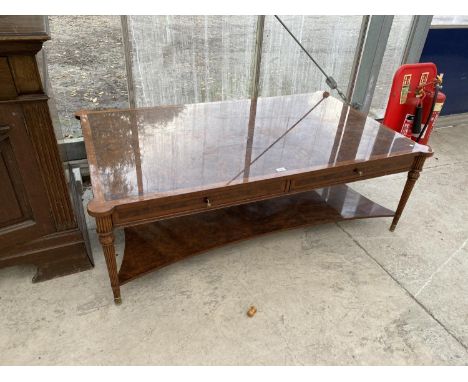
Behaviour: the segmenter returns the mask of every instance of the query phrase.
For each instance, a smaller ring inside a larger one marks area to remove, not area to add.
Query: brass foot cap
[[[390,229],[388,229],[392,232],[395,230],[396,226],[397,225],[391,225]]]
[[[114,301],[115,305],[121,305],[122,301],[121,297],[117,297],[119,298],[114,298]]]

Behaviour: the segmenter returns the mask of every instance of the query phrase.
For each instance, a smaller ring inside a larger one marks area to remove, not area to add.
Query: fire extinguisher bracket
[[[431,132],[438,117],[445,101],[445,96],[440,90],[442,79],[442,75],[437,75],[437,69],[434,63],[421,63],[417,64],[409,64],[401,66],[395,73],[384,118],[382,124],[421,144],[427,145]]]

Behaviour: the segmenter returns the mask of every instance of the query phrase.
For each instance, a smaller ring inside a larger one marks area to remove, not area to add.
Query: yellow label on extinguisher
[[[408,75],[404,75],[401,92],[400,95],[400,104],[404,104],[406,102],[407,98],[410,88],[411,79],[412,75],[410,74],[406,74]]]
[[[423,72],[421,75],[420,79],[419,86],[422,86],[426,84],[427,83],[428,75],[429,77],[429,72]]]
[[[440,103],[436,103],[434,107],[434,112],[440,112],[442,108],[444,103],[442,102]]]

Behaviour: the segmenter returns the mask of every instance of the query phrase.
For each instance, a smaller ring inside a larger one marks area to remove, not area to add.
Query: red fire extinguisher
[[[437,69],[434,63],[421,63],[417,64],[409,64],[401,66],[395,74],[384,119],[383,124],[421,144],[427,144],[435,122],[439,115],[446,98],[446,96],[440,91],[442,84],[443,74],[437,76]]]

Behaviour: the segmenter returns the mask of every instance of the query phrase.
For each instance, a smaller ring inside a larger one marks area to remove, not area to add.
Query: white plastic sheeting
[[[139,107],[160,105],[193,103],[245,98],[249,95],[251,68],[255,44],[257,16],[128,16],[128,37],[135,105]]]
[[[436,26],[467,26],[468,24],[468,15],[435,15],[432,20],[432,21],[431,25]]]
[[[362,16],[280,16],[281,19],[328,75],[334,77],[342,91],[346,92],[348,85],[362,21]],[[260,95],[267,96],[290,94],[297,94],[329,89],[325,82],[324,76],[273,16],[266,16],[265,25],[260,76]]]
[[[134,101],[136,106],[147,106],[190,103],[249,98],[252,79],[256,32],[257,16],[128,16],[128,52],[132,69]],[[273,16],[266,16],[260,72],[260,96],[295,94],[328,89],[324,77]],[[337,80],[341,89],[345,91],[348,84],[362,20],[362,16],[282,16],[283,20],[325,70]]]

